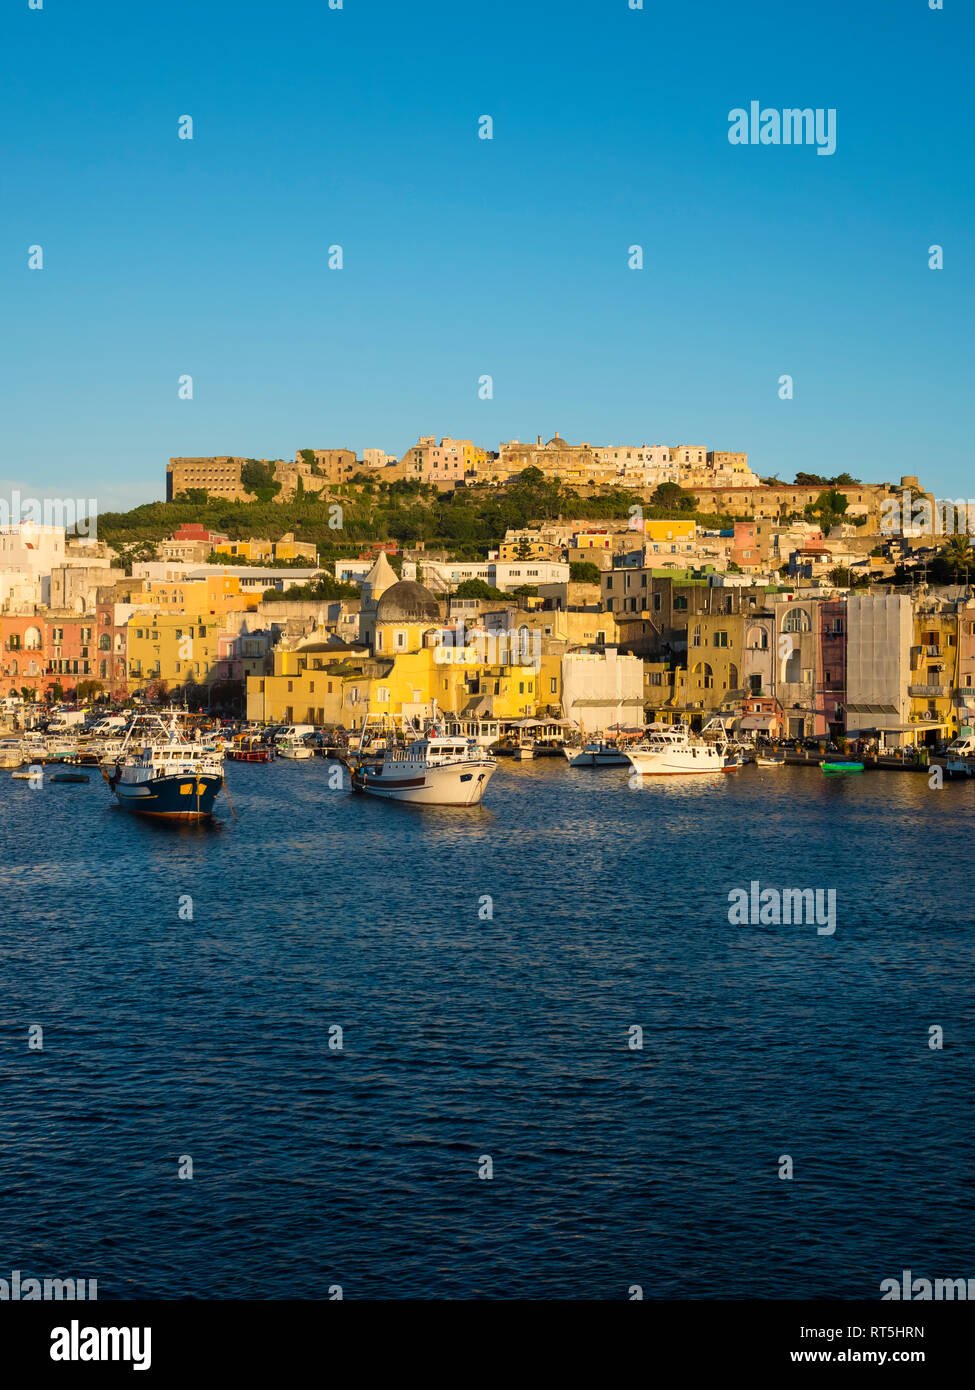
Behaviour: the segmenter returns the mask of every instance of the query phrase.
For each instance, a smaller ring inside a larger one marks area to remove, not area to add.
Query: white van
[[[947,753],[953,756],[975,756],[975,733],[955,738],[948,746]]]
[[[309,724],[297,724],[284,727],[275,734],[275,742],[283,740],[301,740],[315,732],[314,726]]]
[[[59,712],[49,721],[47,731],[52,734],[62,734],[81,727],[85,723],[86,711],[82,710],[65,710]]]
[[[120,731],[125,728],[127,721],[126,717],[122,715],[111,715],[98,720],[92,727],[90,731],[93,736],[104,737]]]

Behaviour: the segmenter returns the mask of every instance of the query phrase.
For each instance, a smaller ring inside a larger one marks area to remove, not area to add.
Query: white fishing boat
[[[678,775],[723,772],[733,770],[726,764],[727,744],[721,739],[708,742],[693,736],[686,724],[649,726],[648,737],[626,749],[627,759],[640,776]]]
[[[5,739],[0,741],[0,768],[17,768],[21,766],[24,760],[20,739]]]
[[[278,757],[293,760],[300,760],[314,758],[314,749],[299,739],[291,739],[285,738],[277,741],[275,745],[275,752]]]
[[[579,767],[628,766],[629,759],[625,751],[618,746],[600,740],[587,742],[583,745],[563,745],[562,752],[571,767]]]
[[[777,768],[785,765],[785,759],[784,755],[778,755],[756,754],[754,761],[756,766],[768,768]]]
[[[498,763],[472,740],[432,733],[415,740],[403,748],[389,747],[379,765],[353,759],[350,763],[352,788],[387,800],[426,805],[471,806],[479,802]]]

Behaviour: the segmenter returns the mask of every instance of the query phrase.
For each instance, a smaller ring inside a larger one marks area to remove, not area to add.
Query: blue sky
[[[0,13],[0,304],[3,309],[0,488],[57,496],[97,496],[103,509],[162,497],[168,456],[221,453],[290,458],[298,447],[379,447],[400,455],[422,432],[471,437],[488,448],[507,438],[698,444],[747,452],[759,473],[846,470],[871,481],[917,472],[939,495],[972,496],[973,17],[961,0],[933,13],[926,0],[646,1],[642,12],[619,0],[348,0],[335,12],[322,0],[200,0],[189,6],[146,0],[45,0],[42,12],[10,0]],[[837,149],[730,145],[728,111],[754,100],[766,107],[836,108]],[[930,244],[944,246],[945,269],[928,269]],[[27,270],[27,250],[43,245],[44,270]],[[627,268],[629,245],[643,245],[644,270]],[[177,399],[180,375],[193,375],[194,400]],[[328,270],[329,245],[343,246],[344,269]],[[193,142],[177,139],[178,118],[193,117]],[[482,114],[494,118],[494,140],[476,138]],[[779,400],[780,375],[793,376],[795,399]],[[480,375],[492,375],[494,399],[477,398]]]

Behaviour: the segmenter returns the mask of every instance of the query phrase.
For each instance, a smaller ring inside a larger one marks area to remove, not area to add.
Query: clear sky
[[[297,447],[379,447],[399,455],[421,434],[455,434],[486,446],[558,432],[573,442],[694,444],[747,452],[760,474],[848,471],[871,481],[918,473],[939,495],[972,496],[974,18],[965,0],[931,11],[926,0],[648,0],[636,12],[623,0],[348,0],[336,11],[324,0],[43,0],[6,0],[0,13],[0,308],[0,490],[98,498],[103,509],[162,497],[168,456],[223,453],[292,458]],[[764,107],[836,108],[837,149],[729,144],[729,112],[755,99]],[[928,246],[944,246],[944,270],[928,269]],[[44,270],[28,270],[29,246],[43,246]],[[493,117],[494,140],[477,139],[479,116]],[[180,375],[193,375],[194,400],[178,399]],[[628,269],[627,249],[643,246],[644,270]],[[193,141],[176,138],[181,115],[193,117]],[[778,398],[781,375],[794,377],[794,400]],[[327,268],[331,244],[343,246],[343,269]],[[481,375],[493,377],[494,399],[477,398]]]

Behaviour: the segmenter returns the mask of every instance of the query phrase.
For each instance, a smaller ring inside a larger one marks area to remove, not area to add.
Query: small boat
[[[229,760],[246,762],[267,763],[273,760],[274,752],[272,748],[263,743],[258,738],[242,735],[224,744],[225,757]]]
[[[710,743],[692,736],[687,724],[676,724],[671,726],[651,726],[651,731],[646,739],[628,748],[627,756],[635,771],[641,776],[700,774],[733,771],[735,765],[727,765],[727,745],[721,738]]]
[[[755,761],[756,766],[771,768],[776,768],[785,766],[785,759],[784,755],[768,755],[756,754]]]
[[[512,748],[511,755],[515,760],[531,760],[534,756],[534,748],[532,744],[522,743],[518,743]]]
[[[824,761],[820,763],[820,768],[823,773],[829,775],[833,774],[862,773],[865,765],[861,762],[847,760],[833,761]]]
[[[389,748],[379,766],[355,759],[349,762],[353,790],[395,801],[429,805],[470,806],[478,804],[497,765],[497,760],[483,751],[474,741],[456,737],[447,737],[432,733],[415,740],[405,748]]]
[[[744,765],[744,758],[740,752],[735,752],[727,755],[725,759],[724,766],[724,771],[732,771],[741,769]]]
[[[564,745],[562,751],[570,766],[577,767],[628,766],[629,762],[627,754],[616,745],[597,740],[583,745]]]
[[[49,780],[55,783],[88,783],[90,779],[88,774],[73,772],[59,772],[52,775]]]
[[[44,775],[40,773],[33,773],[30,771],[20,771],[14,770],[11,775],[14,780],[24,780],[29,781],[38,776]]]
[[[314,749],[300,740],[286,739],[280,739],[275,746],[276,755],[282,758],[294,760],[309,759],[314,757]]]

